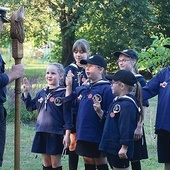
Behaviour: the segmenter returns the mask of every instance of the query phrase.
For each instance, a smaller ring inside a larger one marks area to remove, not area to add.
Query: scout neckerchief
[[[81,84],[81,79],[83,75],[82,72],[83,74],[84,68],[85,67],[78,67],[75,63],[71,63],[70,66],[72,66],[76,68],[77,70],[77,82],[79,87]]]
[[[42,104],[39,110],[38,109],[38,113],[44,106],[45,110],[47,110],[47,103],[50,98],[55,92],[65,90],[65,88],[61,87],[58,86],[57,88],[53,89],[49,89],[49,87],[45,87],[44,90],[46,92],[45,97],[45,99]],[[53,100],[56,106],[59,106],[62,101],[60,100],[62,100],[61,97],[58,97],[54,99]]]

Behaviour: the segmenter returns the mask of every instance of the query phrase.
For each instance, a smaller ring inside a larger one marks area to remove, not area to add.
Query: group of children
[[[150,96],[142,100],[141,87],[146,85],[145,79],[138,73],[136,65],[138,58],[137,54],[132,50],[125,50],[121,52],[115,52],[114,55],[117,60],[120,70],[113,75],[109,75],[105,76],[107,64],[104,58],[99,55],[94,55],[90,56],[90,47],[88,43],[85,39],[78,39],[73,46],[73,54],[75,61],[64,69],[62,65],[58,63],[52,63],[47,67],[46,74],[46,81],[48,85],[37,93],[33,100],[29,92],[30,86],[29,81],[24,77],[22,100],[26,103],[26,107],[29,111],[38,110],[38,115],[36,125],[36,132],[32,147],[32,152],[37,153],[41,153],[43,158],[43,170],[50,170],[55,169],[62,170],[61,158],[62,152],[69,147],[69,170],[77,170],[78,156],[82,156],[84,161],[85,170],[108,170],[109,166],[114,170],[129,169],[129,163],[131,160],[132,170],[141,170],[140,160],[148,158],[145,138],[143,124],[145,109],[149,104],[147,100]],[[61,83],[64,79],[64,85]]]

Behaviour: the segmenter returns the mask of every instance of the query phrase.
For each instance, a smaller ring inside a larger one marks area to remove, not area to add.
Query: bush
[[[142,70],[151,74],[152,75],[154,75],[158,73],[161,69],[170,65],[169,51],[170,50],[164,47],[165,44],[170,44],[170,37],[166,38],[162,35],[160,33],[160,36],[154,36],[150,38],[153,38],[153,41],[150,47],[148,48],[142,49],[141,53],[139,55],[138,69],[139,67],[141,71]]]

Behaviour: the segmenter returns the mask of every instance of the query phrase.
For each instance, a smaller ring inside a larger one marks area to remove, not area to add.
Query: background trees
[[[162,67],[160,64],[149,66],[148,62],[148,58],[151,58],[150,53],[145,53],[150,49],[150,45],[154,44],[152,36],[157,36],[157,40],[169,37],[170,31],[170,19],[169,15],[170,3],[168,0],[130,0],[132,1],[124,0],[114,0],[116,1],[108,0],[103,1],[101,0],[94,1],[86,0],[46,0],[48,1],[40,0],[28,0],[30,1],[22,0],[15,0],[11,1],[7,0],[3,0],[0,3],[1,6],[11,7],[11,12],[17,9],[20,5],[24,5],[25,9],[25,30],[26,36],[25,43],[26,49],[42,48],[44,45],[53,44],[53,51],[47,59],[51,61],[55,60],[66,65],[73,61],[72,54],[72,46],[75,40],[79,38],[85,38],[90,42],[92,54],[97,53],[103,55],[108,60],[109,66],[109,72],[115,71],[116,67],[115,61],[113,59],[113,51],[122,50],[128,48],[133,48],[140,54],[142,50],[141,56],[143,56],[139,62],[141,62],[142,69],[149,71],[151,73],[156,73],[155,69]],[[10,44],[9,33],[9,25],[5,25],[4,32],[1,36],[0,45],[6,47]],[[156,59],[157,60],[161,56],[157,54]],[[168,55],[166,52],[161,55]],[[10,12],[7,13],[10,17]],[[163,46],[163,43],[159,44]],[[144,63],[143,60],[147,60]]]

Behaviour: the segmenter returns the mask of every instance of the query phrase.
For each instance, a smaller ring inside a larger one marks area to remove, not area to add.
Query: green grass
[[[23,170],[41,170],[42,168],[42,159],[40,154],[36,159],[36,154],[31,153],[31,149],[33,138],[35,133],[34,128],[34,123],[30,125],[21,123],[20,140],[20,169]],[[149,158],[145,160],[142,160],[142,169],[145,170],[159,170],[163,169],[163,164],[159,164],[157,161],[156,142],[156,137],[154,133],[154,127],[156,108],[156,102],[157,104],[156,98],[154,98],[150,100],[150,106],[147,111],[147,114],[145,118],[145,129],[147,144],[149,154]],[[4,161],[3,170],[10,170],[14,169],[14,123],[8,123],[7,128],[7,134],[6,147],[4,157]],[[68,170],[68,156],[65,157],[67,158],[62,158],[63,168],[63,170]],[[82,158],[80,158],[78,170],[84,170],[83,162]]]
[[[36,156],[36,154],[32,153],[31,154],[31,149],[33,138],[35,133],[33,124],[31,125],[21,124],[20,127],[21,127],[20,134],[20,169],[23,170],[42,170],[42,160],[41,155]],[[14,124],[12,123],[8,123],[7,128],[6,148],[5,150],[4,157],[3,170],[10,170],[14,169]],[[68,170],[68,158],[67,156],[64,158],[62,158],[63,168],[63,170]],[[80,162],[81,168],[78,169],[83,170],[83,164],[82,158],[80,158]]]

